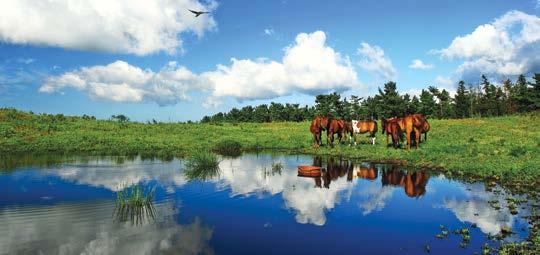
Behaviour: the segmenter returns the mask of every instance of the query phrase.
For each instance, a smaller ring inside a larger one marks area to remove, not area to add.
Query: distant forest
[[[289,104],[273,103],[254,106],[246,106],[240,109],[234,107],[227,113],[220,112],[212,116],[206,116],[200,121],[204,123],[213,122],[249,122],[300,121],[311,120],[315,115],[330,116],[347,120],[356,119],[378,119],[384,117],[402,116],[412,113],[421,113],[431,118],[443,119],[448,118],[466,118],[474,116],[485,117],[506,115],[540,110],[540,73],[536,73],[529,82],[524,75],[520,75],[514,83],[508,78],[500,86],[490,82],[486,76],[482,74],[480,83],[476,85],[466,85],[462,80],[458,84],[456,93],[453,98],[445,89],[441,90],[432,86],[422,90],[419,97],[406,94],[399,94],[396,83],[391,81],[384,84],[383,89],[379,88],[378,94],[365,98],[353,95],[349,98],[343,98],[337,93],[316,96],[314,106],[301,106],[297,104]]]

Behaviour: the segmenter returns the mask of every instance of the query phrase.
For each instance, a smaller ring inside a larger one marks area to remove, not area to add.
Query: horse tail
[[[373,121],[374,125],[374,127],[371,133],[371,137],[375,137],[376,134],[378,130],[378,123],[375,121]]]
[[[429,132],[425,132],[424,134],[425,136],[425,140],[427,143],[427,133]]]

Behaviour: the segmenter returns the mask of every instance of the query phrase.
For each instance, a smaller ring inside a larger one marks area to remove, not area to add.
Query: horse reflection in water
[[[321,157],[315,157],[312,165],[323,167],[322,176],[314,178],[315,183],[315,187],[320,188],[324,187],[329,188],[332,181],[346,177],[349,182],[353,181],[354,178],[359,178],[372,181],[379,179],[379,171],[375,164],[359,164],[355,166],[353,163],[347,160],[339,159],[335,159],[332,157],[327,157],[325,165]],[[403,187],[406,195],[410,197],[419,197],[425,194],[429,176],[425,171],[407,171],[401,170],[396,166],[388,166],[381,170],[380,173],[381,185],[384,186],[390,185]]]
[[[383,186],[390,185],[403,187],[407,196],[412,197],[417,197],[421,196],[427,192],[425,188],[427,184],[429,179],[429,175],[422,171],[414,171],[416,172],[406,171],[406,172],[398,170],[396,166],[392,166],[388,169],[383,169],[382,174],[381,181]]]

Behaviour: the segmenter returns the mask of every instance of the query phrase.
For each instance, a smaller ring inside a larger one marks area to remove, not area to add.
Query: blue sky
[[[0,106],[40,112],[76,115],[89,114],[103,119],[122,112],[135,120],[145,121],[153,118],[164,121],[198,120],[203,116],[237,107],[274,101],[307,104],[313,104],[313,95],[336,90],[346,96],[353,94],[364,96],[372,95],[386,80],[395,80],[400,91],[415,94],[430,84],[452,90],[460,78],[472,83],[483,72],[496,81],[519,74],[540,72],[540,24],[538,2],[533,0],[437,1],[428,0],[404,1],[302,1],[298,0],[266,1],[216,1],[176,0],[165,3],[161,1],[119,1],[114,6],[98,1],[84,1],[79,6],[42,3],[39,7],[31,0],[8,0],[0,3],[0,14],[3,18],[0,28]],[[186,8],[210,10],[211,14],[195,18]]]

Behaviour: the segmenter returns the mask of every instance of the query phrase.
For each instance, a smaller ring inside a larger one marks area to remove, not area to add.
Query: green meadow
[[[525,115],[500,117],[438,120],[430,120],[431,130],[428,134],[428,141],[421,144],[420,149],[395,149],[386,147],[386,138],[378,131],[376,146],[368,145],[367,135],[359,135],[360,144],[351,147],[348,143],[336,144],[334,148],[323,147],[317,148],[313,146],[308,122],[246,123],[220,123],[216,124],[180,123],[165,123],[149,124],[133,122],[124,122],[58,115],[40,115],[9,109],[0,109],[0,153],[4,155],[23,154],[79,154],[124,155],[189,156],[199,151],[220,151],[228,144],[239,146],[242,151],[253,151],[268,150],[292,153],[343,156],[348,158],[382,162],[387,161],[423,168],[437,169],[451,174],[475,176],[479,178],[488,178],[498,182],[506,182],[519,187],[538,187],[540,181],[540,112]],[[323,134],[323,143],[327,142]]]

